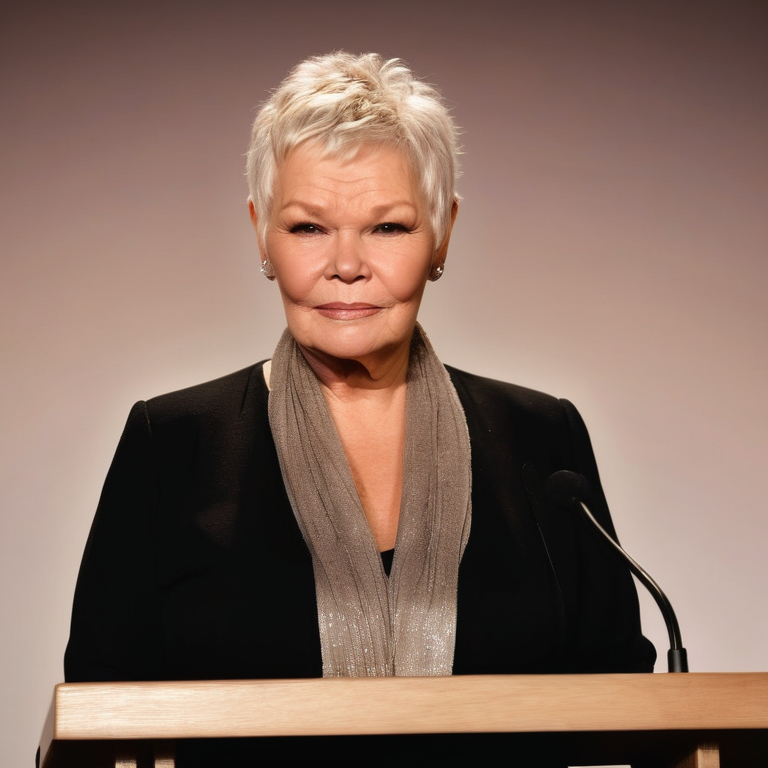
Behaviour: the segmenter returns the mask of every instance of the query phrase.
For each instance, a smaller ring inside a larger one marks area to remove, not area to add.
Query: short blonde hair
[[[426,202],[436,243],[440,244],[449,232],[452,206],[457,198],[455,183],[459,173],[458,130],[438,91],[432,86],[417,79],[401,59],[384,60],[374,52],[355,56],[342,51],[307,59],[296,66],[260,109],[254,123],[247,159],[247,175],[251,197],[258,217],[259,235],[263,240],[271,211],[275,178],[280,164],[296,146],[308,141],[317,141],[323,149],[333,154],[351,153],[365,143],[386,143],[403,150],[411,162]]]

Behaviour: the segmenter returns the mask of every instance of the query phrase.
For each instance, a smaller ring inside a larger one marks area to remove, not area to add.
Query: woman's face
[[[434,267],[445,259],[449,237],[437,248],[424,201],[404,155],[395,148],[378,145],[363,146],[350,160],[324,156],[316,145],[308,144],[294,148],[278,171],[271,214],[261,252],[271,263],[281,292],[289,329],[310,358],[332,358],[358,361],[370,370],[407,354],[426,281]]]

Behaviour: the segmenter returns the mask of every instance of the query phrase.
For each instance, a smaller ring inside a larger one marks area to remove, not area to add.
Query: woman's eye
[[[317,234],[321,232],[320,228],[316,225],[306,222],[302,222],[291,227],[290,231],[291,233],[308,234]]]
[[[396,223],[392,222],[388,222],[379,225],[376,227],[376,231],[382,234],[392,234],[399,233],[407,231],[406,227],[401,224]]]

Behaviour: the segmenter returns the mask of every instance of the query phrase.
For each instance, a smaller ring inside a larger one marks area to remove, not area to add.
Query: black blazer
[[[268,391],[260,364],[214,381],[134,405],[103,490],[78,577],[65,671],[67,681],[313,677],[322,675],[312,564],[287,498],[267,418]],[[448,368],[467,417],[472,450],[472,525],[459,576],[454,674],[652,671],[656,653],[641,633],[635,588],[626,569],[572,513],[552,507],[542,491],[549,473],[566,468],[584,474],[592,483],[594,511],[606,529],[613,532],[586,429],[573,405],[547,395]]]

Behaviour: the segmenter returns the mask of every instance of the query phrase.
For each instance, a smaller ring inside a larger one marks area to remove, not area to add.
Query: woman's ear
[[[253,225],[255,229],[257,225],[257,214],[255,208],[252,198],[250,196],[247,198],[247,202],[250,218]]]
[[[252,198],[248,196],[248,206],[250,218],[256,234],[261,263],[260,266],[260,271],[269,281],[275,281],[275,275],[274,270],[266,254],[266,248],[259,231],[258,224],[258,218]]]
[[[458,211],[458,198],[454,198],[451,209],[451,213],[450,224],[442,242],[436,250],[432,268],[444,265],[447,255],[450,238],[453,226],[455,222]]]
[[[249,195],[247,202],[251,222],[257,237],[259,251],[262,259],[266,258],[265,253],[265,249],[260,236],[258,225],[258,216],[252,199]]]

